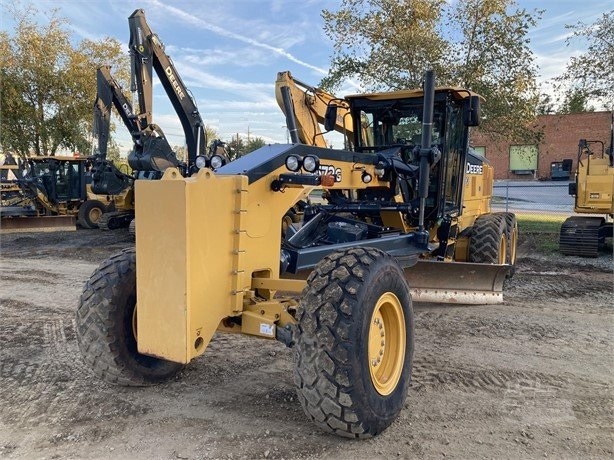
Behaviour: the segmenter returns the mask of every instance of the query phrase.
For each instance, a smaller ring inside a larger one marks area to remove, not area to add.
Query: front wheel
[[[171,378],[181,369],[183,365],[139,353],[137,349],[136,324],[136,251],[132,248],[115,255],[101,264],[84,287],[76,317],[77,341],[85,361],[99,377],[108,382],[129,386],[143,386],[160,383]]]
[[[477,218],[472,229],[469,246],[469,260],[474,263],[495,264],[504,264],[508,263],[508,254],[507,225],[504,216],[497,214],[484,214]]]
[[[324,430],[348,437],[371,437],[381,432],[395,420],[403,407],[410,381],[413,349],[413,315],[410,292],[403,271],[395,260],[384,252],[370,247],[335,251],[321,260],[309,277],[298,311],[298,334],[296,348],[295,381],[298,397],[307,416]]]
[[[105,212],[106,208],[102,202],[98,200],[88,200],[83,202],[79,208],[77,222],[82,228],[93,229],[98,228],[98,223]]]

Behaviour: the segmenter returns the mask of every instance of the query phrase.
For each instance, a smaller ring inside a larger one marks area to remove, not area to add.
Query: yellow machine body
[[[306,273],[299,274],[292,279],[280,278],[281,221],[284,214],[295,202],[306,198],[315,187],[299,186],[286,188],[283,193],[271,191],[272,180],[287,169],[283,166],[268,176],[251,184],[245,175],[218,175],[206,169],[187,179],[174,169],[167,170],[160,181],[136,181],[136,217],[139,222],[136,231],[137,261],[137,332],[139,352],[177,362],[186,363],[203,352],[216,330],[247,333],[271,339],[276,337],[275,329],[294,322],[292,312],[298,301],[293,297],[275,297],[276,292],[299,293],[305,285]],[[508,266],[442,262],[422,260],[415,266],[405,270],[416,300],[467,303],[497,303],[502,301],[502,286]],[[366,172],[376,177],[373,165],[340,163],[332,165],[342,170],[341,180],[329,188],[348,190],[366,188],[360,177]],[[370,186],[377,187],[385,184],[375,180]]]
[[[607,156],[597,157],[590,155],[584,158],[578,166],[576,180],[577,188],[574,209],[575,213],[592,214],[614,214],[614,168]]]

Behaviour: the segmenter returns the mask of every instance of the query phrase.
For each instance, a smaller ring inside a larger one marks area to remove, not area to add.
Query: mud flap
[[[483,264],[459,262],[446,262],[422,260],[415,265],[405,269],[405,274],[410,286],[413,301],[418,302],[471,304],[498,304],[503,302],[503,286],[507,272],[511,269],[510,265]]]
[[[76,220],[74,216],[62,215],[64,216],[51,216],[29,217],[18,216],[12,217],[2,217],[0,224],[0,233],[35,232],[71,231],[76,231]]]

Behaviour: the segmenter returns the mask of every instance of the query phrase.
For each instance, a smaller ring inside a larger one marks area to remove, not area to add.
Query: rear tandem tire
[[[78,345],[85,360],[99,377],[108,382],[128,386],[145,386],[163,382],[171,378],[182,369],[183,365],[138,353],[135,335],[136,283],[136,251],[132,248],[110,257],[96,269],[84,287],[76,317],[76,332]]]
[[[355,248],[333,252],[320,261],[309,277],[298,310],[295,377],[298,398],[307,416],[324,430],[346,437],[365,438],[377,435],[394,421],[403,407],[410,381],[413,349],[413,315],[410,291],[402,269],[395,260],[384,252],[373,248]]]
[[[477,218],[472,229],[469,246],[469,261],[474,263],[495,264],[503,264],[508,263],[508,255],[507,226],[505,217],[500,214],[484,214]]]
[[[98,228],[98,222],[106,210],[105,204],[97,200],[88,200],[83,202],[79,208],[77,222],[81,227],[88,229],[93,229]]]

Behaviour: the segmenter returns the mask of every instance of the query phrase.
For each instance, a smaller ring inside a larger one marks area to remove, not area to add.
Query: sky
[[[287,141],[285,119],[275,100],[274,87],[277,72],[288,70],[300,80],[316,86],[326,74],[333,51],[333,44],[323,31],[322,9],[335,10],[340,3],[334,0],[203,0],[199,1],[123,0],[31,0],[39,10],[59,9],[59,15],[68,19],[74,40],[89,39],[100,40],[110,36],[125,44],[127,60],[129,33],[127,17],[137,9],[143,9],[150,28],[161,39],[179,74],[194,97],[205,124],[217,131],[219,138],[228,141],[233,136],[257,136],[270,143]],[[528,10],[545,10],[539,23],[529,34],[539,73],[540,83],[562,73],[570,57],[584,52],[586,44],[576,40],[569,47],[565,41],[571,32],[564,27],[578,22],[591,23],[613,6],[610,0],[517,0],[517,5]],[[184,138],[181,126],[161,85],[154,84],[153,119],[164,131],[171,145],[184,145]],[[119,122],[115,136],[124,154],[131,148],[130,136]],[[0,28],[11,33],[14,26],[6,16],[3,7]],[[359,88],[348,81],[337,95],[359,92]],[[12,0],[0,0],[3,5]],[[37,21],[46,21],[43,15]]]

